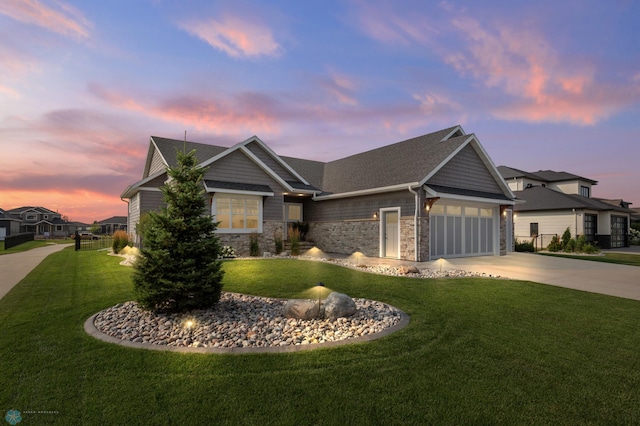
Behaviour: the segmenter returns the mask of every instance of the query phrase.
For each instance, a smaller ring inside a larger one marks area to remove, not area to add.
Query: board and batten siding
[[[560,238],[568,226],[573,237],[583,233],[583,221],[584,217],[582,212],[560,211],[550,212],[516,212],[514,219],[514,237],[521,240],[530,238],[530,223],[538,223],[538,233],[546,235],[557,234]],[[578,231],[576,233],[576,220],[577,222]]]
[[[299,181],[291,174],[268,153],[260,146],[254,142],[249,144],[245,146],[248,149],[266,165],[285,181]]]
[[[501,194],[502,190],[479,156],[471,145],[467,145],[426,183],[456,188],[461,188],[478,191]]]
[[[401,207],[401,216],[413,216],[415,212],[415,208],[414,195],[407,190],[402,191],[371,195],[330,200],[316,201],[306,201],[304,208],[305,221],[336,221],[353,220],[372,219],[374,214],[379,214],[379,209],[384,208]]]
[[[286,192],[284,188],[243,153],[238,151],[235,151],[210,165],[209,169],[205,174],[205,179],[239,183],[266,185],[270,187],[274,194],[274,196],[265,197],[263,208],[263,220],[267,221],[271,220],[275,221],[279,221],[283,220],[283,192]]]

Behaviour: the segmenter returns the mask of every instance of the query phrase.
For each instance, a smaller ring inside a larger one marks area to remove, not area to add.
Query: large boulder
[[[352,298],[345,294],[336,292],[331,292],[324,302],[324,317],[334,322],[337,318],[353,316],[357,312],[357,308]]]
[[[321,316],[319,312],[318,302],[310,300],[302,299],[292,299],[287,301],[284,307],[284,316],[288,318],[293,318],[305,320],[320,318]]]

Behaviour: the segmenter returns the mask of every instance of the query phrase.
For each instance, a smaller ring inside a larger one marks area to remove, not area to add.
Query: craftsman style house
[[[43,207],[39,207],[26,206],[5,211],[12,216],[20,220],[20,233],[33,233],[38,237],[67,237],[71,231],[69,222],[62,218],[62,214],[53,211]]]
[[[515,197],[474,134],[466,134],[460,125],[330,162],[323,162],[279,156],[256,136],[228,148],[151,136],[146,163],[141,180],[126,188],[121,197],[128,202],[128,228],[133,238],[142,213],[162,207],[161,187],[167,179],[166,169],[176,165],[176,150],[195,150],[200,165],[207,168],[203,184],[208,208],[219,224],[217,232],[223,244],[233,246],[239,254],[248,254],[249,233],[257,233],[262,251],[273,251],[275,234],[286,235],[290,222],[305,222],[309,227],[307,238],[325,252],[350,254],[358,251],[368,256],[424,261],[437,258],[505,254],[511,240],[509,220]]]
[[[597,181],[565,172],[547,171],[528,172],[500,165],[499,171],[517,198],[526,202],[516,204],[514,208],[514,234],[517,239],[529,239],[535,236],[542,239],[541,246],[545,247],[554,235],[561,236],[568,227],[573,236],[585,235],[586,239],[604,249],[617,248],[629,246],[629,237],[630,217],[634,212],[628,208],[630,203],[619,200],[607,200],[592,197],[592,186],[597,185]]]

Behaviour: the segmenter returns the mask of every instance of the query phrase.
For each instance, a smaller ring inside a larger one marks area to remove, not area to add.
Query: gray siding
[[[157,210],[164,205],[162,192],[156,190],[150,191],[143,191],[145,190],[139,192],[140,198],[140,211],[142,212],[153,211]]]
[[[279,221],[283,220],[283,193],[285,189],[252,161],[241,152],[236,151],[213,163],[205,174],[205,179],[240,183],[244,183],[266,185],[270,187],[274,193],[274,197],[266,197],[264,204],[263,220],[268,220]]]
[[[467,145],[426,183],[451,187],[467,189],[492,193],[502,193],[501,189],[472,146]]]
[[[166,165],[163,161],[159,151],[158,150],[154,148],[151,162],[149,170],[149,175],[151,175],[159,171],[164,170],[166,169]]]
[[[414,195],[408,191],[403,191],[340,199],[320,201],[306,201],[304,207],[304,216],[305,221],[333,221],[363,219],[372,219],[374,212],[377,213],[380,208],[397,207],[401,207],[401,216],[413,216],[415,212]]]
[[[286,181],[298,181],[298,179],[296,178],[283,167],[268,153],[261,148],[258,144],[254,142],[245,146],[265,164],[270,168],[279,176]]]

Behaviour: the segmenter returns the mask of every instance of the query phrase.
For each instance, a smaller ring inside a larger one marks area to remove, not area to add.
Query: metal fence
[[[84,250],[99,250],[108,249],[112,247],[113,243],[113,237],[109,235],[97,235],[90,239],[89,238],[85,239],[81,238],[75,240],[75,251]]]
[[[4,241],[4,245],[5,251],[13,247],[17,246],[21,244],[29,241],[33,241],[35,237],[35,233],[19,233],[21,234],[16,234],[5,237]]]

